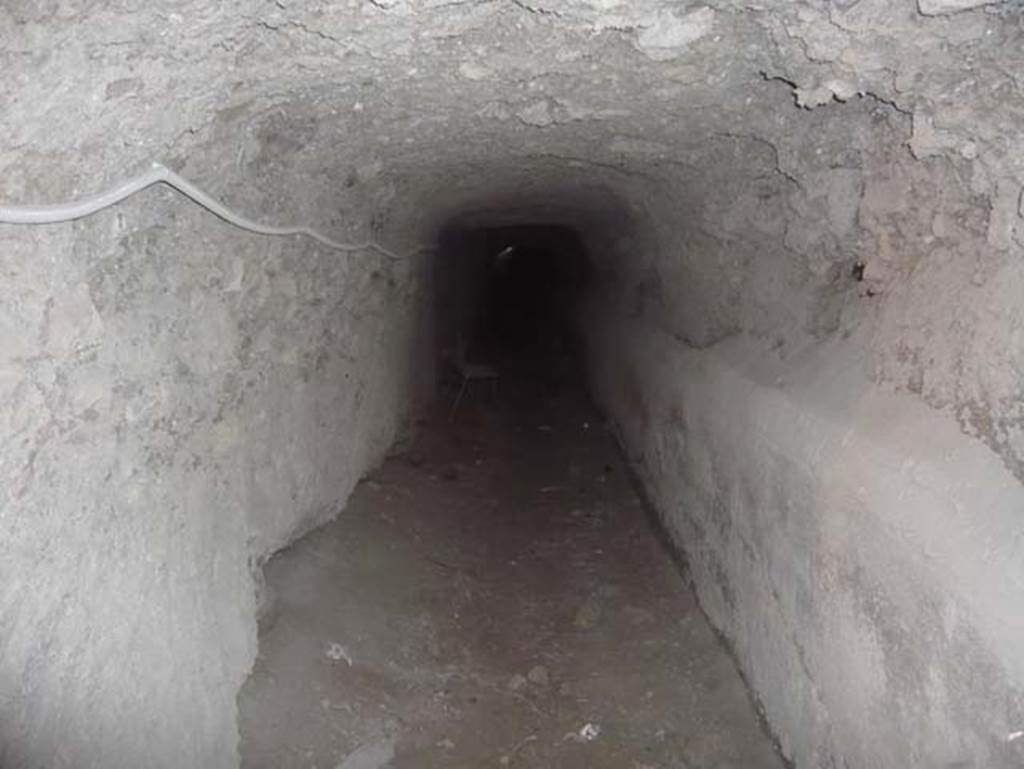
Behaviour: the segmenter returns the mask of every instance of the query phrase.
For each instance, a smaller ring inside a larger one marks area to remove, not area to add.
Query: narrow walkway
[[[777,768],[783,766],[762,730],[740,676],[701,613],[677,566],[660,542],[608,434],[577,391],[554,395],[503,386],[498,410],[483,391],[471,394],[452,425],[442,416],[424,425],[416,447],[391,460],[360,485],[339,519],[279,554],[267,567],[268,584],[277,599],[261,626],[258,664],[239,697],[243,767],[325,769],[540,767],[559,769]]]

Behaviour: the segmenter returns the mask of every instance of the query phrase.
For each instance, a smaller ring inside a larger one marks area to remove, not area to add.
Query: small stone
[[[680,17],[668,11],[663,11],[649,21],[636,38],[636,47],[643,53],[655,60],[665,60],[676,57],[692,44],[708,34],[713,29],[714,11],[708,7],[701,7]]]
[[[519,691],[527,685],[527,679],[520,674],[515,674],[510,679],[508,683],[508,688],[513,691]]]
[[[488,68],[472,61],[465,61],[459,65],[459,74],[463,77],[469,80],[476,81],[482,80],[492,76],[492,71]]]
[[[333,661],[345,661],[350,667],[354,664],[351,656],[345,648],[345,647],[335,641],[329,644],[326,652],[326,656]]]
[[[535,102],[516,113],[516,116],[524,123],[538,127],[545,127],[550,125],[555,121],[551,111],[551,106],[548,100],[544,99]]]
[[[601,728],[599,724],[588,722],[581,727],[578,732],[570,732],[564,735],[563,741],[586,742],[593,742],[600,734]]]
[[[546,667],[540,665],[536,665],[527,673],[527,678],[531,683],[542,686],[546,686],[550,681],[549,673]]]

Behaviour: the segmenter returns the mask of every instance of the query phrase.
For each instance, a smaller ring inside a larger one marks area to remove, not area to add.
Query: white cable
[[[372,249],[392,259],[399,260],[403,257],[372,241],[357,243],[345,243],[334,240],[309,227],[288,227],[267,225],[256,222],[234,212],[193,184],[158,163],[154,163],[149,171],[97,196],[74,202],[63,204],[28,206],[0,206],[0,223],[17,224],[49,224],[76,220],[93,214],[118,203],[144,189],[159,183],[168,185],[223,220],[239,228],[259,234],[271,236],[304,235],[314,239],[332,249],[346,252]]]

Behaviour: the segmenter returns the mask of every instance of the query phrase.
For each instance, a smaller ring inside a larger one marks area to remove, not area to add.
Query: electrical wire
[[[301,235],[314,239],[330,249],[347,252],[374,250],[391,259],[402,260],[401,256],[371,240],[359,243],[348,243],[335,240],[312,228],[299,226],[274,226],[256,222],[233,211],[195,185],[158,163],[154,163],[150,170],[111,189],[96,196],[69,203],[31,206],[0,206],[0,223],[15,224],[48,224],[72,221],[89,216],[114,205],[155,184],[164,184],[172,188],[224,221],[240,229],[267,236]]]

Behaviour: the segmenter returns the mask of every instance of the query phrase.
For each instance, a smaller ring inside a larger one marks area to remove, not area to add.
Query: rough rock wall
[[[619,241],[591,239],[600,277],[581,325],[586,330],[593,385],[677,544],[686,551],[703,606],[731,643],[785,752],[800,766],[1020,766],[1024,715],[1024,627],[1017,618],[1024,596],[1024,550],[1021,546],[1020,360],[1022,252],[1016,215],[1004,216],[994,198],[979,192],[965,157],[914,157],[914,120],[893,105],[868,95],[797,114],[758,134],[739,162],[728,163],[708,144],[711,160],[693,188],[646,203],[649,222]]]
[[[0,317],[0,419],[3,425],[0,587],[0,763],[5,767],[236,766],[235,698],[255,655],[254,573],[264,558],[299,534],[336,514],[359,476],[386,451],[410,397],[408,351],[416,309],[406,269],[369,252],[342,256],[303,239],[272,239],[238,232],[169,191],[153,189],[116,209],[78,223],[34,229],[0,226],[4,286]]]
[[[1021,750],[1012,739],[1022,718],[1019,652],[1024,635],[1017,619],[1022,563],[1017,532],[1024,497],[1016,480],[980,442],[965,438],[956,425],[906,396],[888,395],[867,380],[863,337],[815,346],[781,361],[764,345],[738,336],[699,350],[684,344],[649,319],[610,314],[603,299],[589,318],[595,391],[613,416],[626,447],[679,546],[685,549],[704,607],[733,644],[784,750],[801,766],[1018,766]]]
[[[956,418],[965,431],[986,441],[1019,479],[1024,479],[1024,419],[1021,394],[1024,347],[1021,343],[1022,311],[1012,298],[1022,286],[1024,155],[1019,124],[1024,97],[1019,76],[1024,60],[1021,4],[978,0],[918,0],[917,4],[868,1],[830,4],[794,4],[760,16],[774,44],[764,72],[794,85],[797,103],[814,110],[841,111],[840,103],[864,92],[905,115],[909,130],[903,144],[879,153],[866,172],[868,183],[859,217],[866,239],[862,252],[867,287],[876,295],[886,295],[878,332],[872,344],[874,378],[889,389],[912,392]]]
[[[983,443],[964,436],[955,424],[908,396],[885,393],[865,379],[862,340],[836,342],[795,356],[784,364],[762,346],[737,336],[705,350],[690,349],[652,325],[595,312],[590,325],[607,355],[595,355],[594,382],[670,532],[686,553],[703,608],[731,642],[783,750],[798,766],[907,767],[972,766],[1011,768],[1021,764],[1020,725],[1024,716],[1024,674],[1020,654],[1024,633],[1019,617],[1024,570],[1018,535],[1024,490]]]

